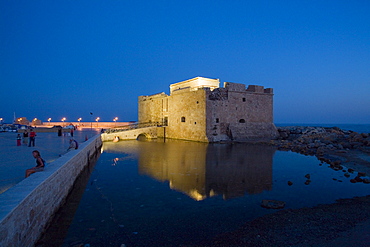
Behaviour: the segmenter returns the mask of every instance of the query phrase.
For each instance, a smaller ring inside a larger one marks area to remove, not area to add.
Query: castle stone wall
[[[138,120],[140,123],[159,122],[163,122],[163,120],[168,109],[168,97],[169,96],[164,93],[160,93],[162,94],[158,94],[150,96],[139,96],[138,101]]]
[[[166,129],[166,135],[168,138],[188,140],[197,141],[208,142],[205,129],[206,127],[206,115],[205,111],[206,107],[206,103],[205,99],[207,90],[201,89],[195,91],[191,91],[187,89],[183,89],[185,90],[180,90],[170,96],[169,99],[168,126]]]
[[[207,105],[209,106],[207,109],[207,134],[209,141],[236,140],[244,140],[269,139],[273,138],[277,135],[277,131],[273,123],[273,94],[269,91],[265,92],[264,87],[260,86],[249,86],[246,91],[244,84],[225,83],[225,89],[217,89],[209,93]]]

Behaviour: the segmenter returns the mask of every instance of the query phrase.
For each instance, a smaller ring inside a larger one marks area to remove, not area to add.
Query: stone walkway
[[[48,163],[51,163],[65,153],[69,145],[70,136],[57,136],[57,132],[39,133],[38,134],[36,129],[37,137],[36,135],[35,147],[29,147],[22,143],[22,146],[16,146],[16,137],[18,133],[0,132],[0,152],[2,161],[0,164],[0,194],[24,179],[25,171],[27,169],[35,166],[35,160],[32,155],[32,150],[38,150],[41,154],[42,158]],[[99,133],[99,130],[91,129],[86,129],[84,130],[78,130],[74,132],[74,139],[80,143],[85,141],[86,136],[89,138]]]

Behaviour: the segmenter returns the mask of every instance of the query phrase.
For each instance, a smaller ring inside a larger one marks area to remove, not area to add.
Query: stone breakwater
[[[366,168],[370,168],[370,133],[359,133],[352,131],[343,130],[337,127],[310,127],[292,126],[290,127],[279,127],[278,129],[279,135],[277,139],[271,141],[271,144],[275,146],[280,150],[297,152],[302,154],[315,156],[322,162],[328,163],[333,170],[343,170],[343,166],[352,167],[362,166],[362,170],[369,170]],[[359,179],[367,174],[364,172],[359,172],[357,180],[356,180],[350,182],[363,182],[370,183],[369,179]],[[349,168],[347,172],[353,172],[354,169]]]

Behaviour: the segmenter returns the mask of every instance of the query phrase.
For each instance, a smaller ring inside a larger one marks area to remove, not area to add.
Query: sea
[[[79,186],[75,196],[67,202],[40,241],[46,246],[143,246],[211,246],[212,239],[217,235],[236,230],[248,221],[275,212],[280,209],[267,209],[261,206],[262,200],[277,200],[285,203],[285,209],[295,209],[333,203],[338,199],[365,196],[369,194],[369,184],[349,182],[362,170],[347,174],[347,167],[343,166],[343,170],[338,171],[312,157],[288,151],[280,151],[269,145],[238,143],[233,144],[221,143],[209,144],[205,143],[171,140],[134,141],[104,142],[101,155],[85,179],[85,185]],[[307,126],[336,127],[346,130],[369,133],[370,125],[331,124],[279,124],[276,126]]]

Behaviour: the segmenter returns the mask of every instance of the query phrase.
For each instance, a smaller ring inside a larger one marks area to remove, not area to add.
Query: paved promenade
[[[35,160],[32,155],[32,151],[36,150],[40,151],[42,157],[47,163],[51,163],[62,155],[66,153],[71,136],[66,135],[58,136],[56,132],[40,133],[39,134],[36,129],[36,135],[35,147],[29,147],[22,143],[22,146],[16,146],[16,137],[18,133],[14,133],[4,132],[0,133],[0,152],[1,156],[0,171],[0,194],[24,179],[25,171],[27,169],[35,166],[36,164]],[[99,133],[99,129],[83,129],[74,131],[74,139],[81,143],[85,141],[86,135],[89,138]]]

